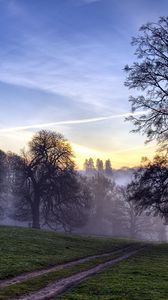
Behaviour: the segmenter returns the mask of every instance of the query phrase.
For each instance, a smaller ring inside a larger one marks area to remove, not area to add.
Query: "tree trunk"
[[[34,199],[34,202],[32,206],[32,228],[39,229],[40,229],[40,201],[39,197],[36,196]]]

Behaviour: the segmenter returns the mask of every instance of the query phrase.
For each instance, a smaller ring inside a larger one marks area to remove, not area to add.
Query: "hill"
[[[104,237],[92,236],[83,236],[63,234],[52,232],[13,227],[0,227],[0,253],[1,257],[0,264],[0,300],[15,299],[28,299],[32,300],[37,299],[59,299],[63,300],[74,299],[97,299],[99,294],[99,299],[127,299],[147,300],[154,299],[167,299],[167,281],[168,277],[167,266],[168,259],[167,252],[168,248],[167,244],[146,244],[125,239],[116,239]],[[69,291],[70,286],[74,288]]]
[[[0,227],[0,239],[1,243],[0,248],[0,255],[1,259],[0,266],[0,279],[11,277],[21,273],[43,268],[84,257],[111,251],[121,248],[134,242],[123,239],[115,239],[103,237],[92,237],[64,234],[60,234],[53,232],[23,228],[11,227]]]

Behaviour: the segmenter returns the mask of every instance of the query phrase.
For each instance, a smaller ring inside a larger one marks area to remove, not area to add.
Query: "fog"
[[[110,176],[107,176],[103,173],[95,171],[91,172],[85,171],[80,172],[80,180],[87,182],[87,186],[91,192],[92,196],[87,210],[85,208],[85,216],[83,221],[70,226],[63,226],[60,220],[56,223],[55,230],[63,232],[66,231],[77,234],[95,235],[116,237],[123,238],[128,238],[141,240],[158,241],[167,241],[167,227],[159,216],[150,215],[145,212],[139,215],[137,213],[133,204],[128,202],[125,197],[125,192],[127,184],[132,180],[134,169],[125,169],[113,170]],[[17,197],[13,195],[9,188],[7,193],[4,192],[2,196],[3,201],[1,201],[1,210],[0,225],[32,227],[31,217],[23,216],[21,218],[16,209],[17,205]],[[51,226],[42,221],[41,229],[46,229],[51,230]],[[69,219],[71,219],[71,215],[69,215]]]

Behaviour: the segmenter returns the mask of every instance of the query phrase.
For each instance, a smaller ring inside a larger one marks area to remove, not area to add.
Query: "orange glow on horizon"
[[[135,167],[139,165],[140,165],[141,159],[141,158],[145,156],[152,160],[153,157],[156,149],[154,145],[145,145],[141,147],[137,147],[125,149],[117,151],[107,152],[100,151],[96,149],[89,148],[78,144],[76,144],[72,143],[72,147],[75,154],[75,161],[79,170],[82,170],[85,159],[88,158],[92,157],[95,162],[98,157],[104,161],[107,159],[111,159],[112,167],[116,169],[124,167]]]
[[[100,149],[95,149],[82,145],[75,143],[71,143],[74,152],[76,165],[77,165],[77,169],[82,170],[85,159],[92,157],[95,162],[98,157],[104,161],[107,159],[111,159],[112,167],[117,169],[124,167],[134,167],[139,165],[141,161],[141,157],[147,156],[151,160],[155,154],[156,146],[152,145],[153,144],[132,147],[132,148],[121,149],[109,152],[103,151],[98,150]],[[12,151],[20,154],[20,150],[27,146],[28,142],[30,141],[33,136],[33,133],[28,131],[20,131],[20,132],[1,134],[1,141],[0,148],[5,151]]]

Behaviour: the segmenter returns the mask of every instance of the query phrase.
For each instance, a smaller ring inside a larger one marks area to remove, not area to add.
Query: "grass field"
[[[168,244],[163,244],[161,245],[154,245],[135,256],[115,266],[99,275],[98,275],[91,279],[86,281],[62,296],[56,299],[63,300],[132,300],[168,300]]]
[[[7,227],[0,227],[0,279],[12,277],[18,274],[29,271],[39,269],[61,263],[92,255],[111,251],[120,248],[125,245],[130,244],[130,240],[119,240],[119,239],[78,236],[73,235],[59,234],[52,232],[28,229]]]
[[[111,254],[107,257],[100,257],[88,262],[78,264],[78,265],[68,268],[64,268],[64,269],[46,274],[30,280],[28,280],[25,282],[14,285],[1,289],[0,290],[0,300],[5,300],[10,299],[14,297],[17,298],[17,297],[25,295],[25,294],[33,292],[43,288],[48,285],[48,284],[61,279],[66,278],[79,272],[85,271],[96,266],[97,265],[113,259],[118,257],[123,253],[124,255],[124,250],[123,252]]]
[[[73,235],[59,234],[52,232],[20,228],[6,227],[0,227],[0,279],[9,278],[24,272],[35,270],[92,255],[113,251],[130,245],[139,246],[135,241],[131,241],[124,239],[115,239],[103,237],[90,237]],[[100,274],[84,282],[58,298],[60,300],[142,300],[168,300],[168,244],[148,244],[147,248],[127,260],[123,261]],[[40,276],[36,278],[4,288],[0,289],[0,300],[5,300],[20,296],[38,290],[55,281],[91,268],[99,264],[115,257],[120,254],[110,254],[109,258],[105,257],[97,258],[91,261]]]

